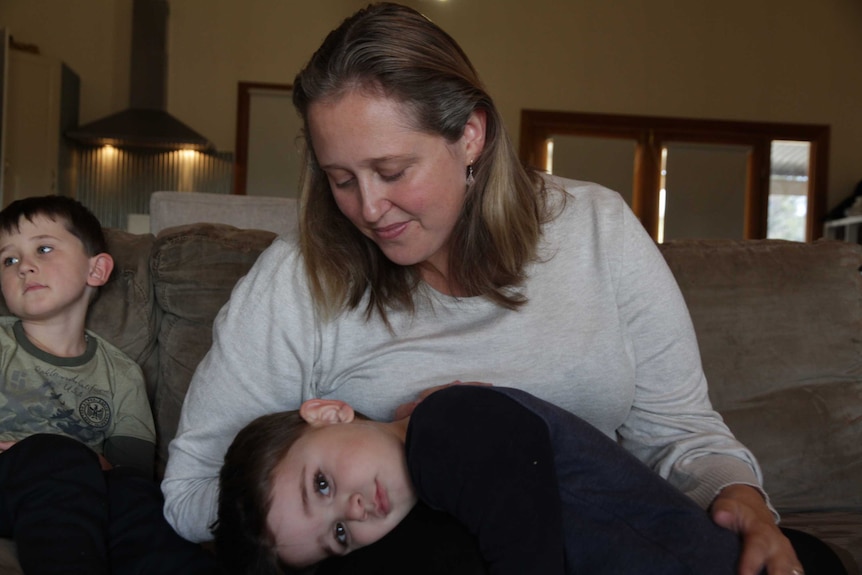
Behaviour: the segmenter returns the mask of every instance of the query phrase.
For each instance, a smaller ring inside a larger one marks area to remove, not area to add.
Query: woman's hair
[[[219,479],[218,516],[212,528],[219,561],[226,567],[225,573],[251,575],[281,574],[288,571],[277,556],[274,538],[266,523],[271,503],[272,481],[275,468],[295,442],[309,427],[297,411],[275,413],[259,417],[241,430],[228,449]]]
[[[315,102],[337,99],[354,89],[396,100],[404,106],[416,130],[441,136],[451,143],[461,138],[473,111],[484,112],[487,121],[484,148],[473,165],[475,183],[468,188],[462,212],[450,238],[449,280],[470,296],[484,296],[513,310],[526,300],[512,288],[525,280],[525,265],[535,258],[545,214],[545,191],[539,174],[523,168],[504,128],[502,118],[465,53],[448,34],[417,11],[397,4],[379,3],[360,10],[331,32],[293,83],[293,102],[304,123],[306,161],[302,180],[300,230],[301,247],[315,301],[327,317],[345,308],[356,309],[368,292],[366,312],[369,318],[376,310],[386,322],[386,308],[414,309],[413,294],[419,279],[416,268],[393,263],[338,210],[328,182],[315,157],[309,130],[309,108]]]

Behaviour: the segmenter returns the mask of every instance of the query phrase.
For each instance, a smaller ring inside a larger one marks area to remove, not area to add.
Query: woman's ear
[[[339,400],[317,399],[312,399],[304,402],[300,408],[300,415],[309,425],[316,426],[338,423],[349,423],[353,421],[355,416],[353,408],[348,404]]]
[[[473,111],[465,125],[463,137],[465,148],[465,152],[468,163],[473,163],[483,150],[485,141],[487,117],[486,111],[482,109],[477,109]]]
[[[98,287],[104,285],[109,279],[114,266],[113,258],[108,253],[101,253],[90,258],[90,269],[87,280],[87,285],[94,287]]]

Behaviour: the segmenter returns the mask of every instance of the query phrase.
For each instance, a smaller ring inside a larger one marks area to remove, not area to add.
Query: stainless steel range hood
[[[87,145],[110,145],[122,147],[207,150],[215,148],[210,141],[166,111],[167,21],[169,8],[167,0],[133,0],[132,43],[130,67],[130,108],[68,131],[66,137]]]

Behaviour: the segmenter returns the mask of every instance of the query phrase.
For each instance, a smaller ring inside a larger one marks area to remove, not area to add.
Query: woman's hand
[[[0,441],[0,452],[7,450],[13,446],[16,442],[17,441]]]
[[[432,387],[426,389],[421,392],[416,400],[399,405],[395,410],[394,419],[397,420],[409,417],[417,406],[426,398],[433,393],[442,389],[455,385],[467,385],[490,386],[493,384],[481,382],[463,382],[456,380],[450,383]]]
[[[711,507],[712,518],[719,525],[739,534],[742,542],[742,549],[738,571],[739,575],[758,575],[765,566],[767,575],[803,575],[804,571],[789,540],[783,535],[775,522],[773,515],[760,492],[750,485],[736,484],[724,488],[714,500]]]

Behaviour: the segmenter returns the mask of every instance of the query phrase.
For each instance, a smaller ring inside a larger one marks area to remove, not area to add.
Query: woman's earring
[[[475,182],[472,163],[468,166],[467,171],[466,184],[468,188],[472,186]]]

